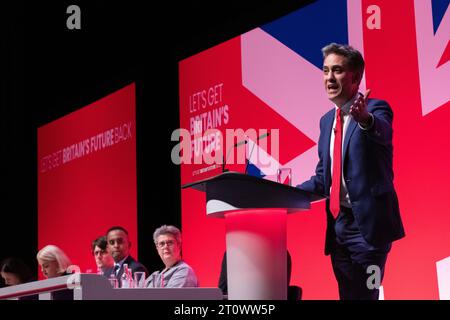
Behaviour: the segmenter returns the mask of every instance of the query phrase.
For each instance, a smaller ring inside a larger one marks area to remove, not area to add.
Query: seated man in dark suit
[[[114,274],[117,279],[120,279],[124,271],[124,264],[128,265],[129,271],[130,269],[133,276],[135,272],[144,272],[148,274],[146,267],[134,259],[129,253],[131,247],[131,243],[129,239],[127,230],[120,226],[114,226],[107,231],[106,235],[108,250],[112,256],[114,260],[114,267],[109,269],[104,272],[104,276],[109,277]]]

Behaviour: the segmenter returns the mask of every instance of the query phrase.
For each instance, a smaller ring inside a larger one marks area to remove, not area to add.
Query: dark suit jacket
[[[127,258],[122,265],[122,266],[118,273],[117,277],[119,280],[123,273],[123,264],[128,264],[128,268],[130,268],[133,274],[136,272],[142,272],[142,271],[146,273],[146,277],[149,276],[148,270],[147,270],[145,266],[140,263],[130,256],[127,257]],[[104,276],[109,278],[113,272],[114,271],[114,267],[105,271]]]
[[[392,142],[393,132],[392,127],[393,113],[387,102],[381,100],[369,99],[368,104],[368,111],[374,115],[374,126],[367,131],[361,129],[355,120],[351,119],[343,141],[343,173],[351,202],[353,213],[360,229],[362,235],[366,241],[375,246],[383,245],[404,237],[404,231],[399,211],[398,201],[393,182],[393,147]],[[330,141],[332,126],[335,116],[335,107],[322,117],[320,121],[320,136],[318,144],[319,161],[314,175],[309,180],[298,186],[301,189],[329,197],[331,183],[330,152]],[[334,220],[329,209],[329,200],[327,200],[326,205],[328,223],[325,250],[325,254],[329,254],[335,242]]]

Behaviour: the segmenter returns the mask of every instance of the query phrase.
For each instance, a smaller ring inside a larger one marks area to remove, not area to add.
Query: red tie
[[[338,108],[336,112],[336,117],[335,134],[333,154],[333,162],[332,185],[330,199],[330,209],[335,219],[336,219],[339,213],[340,209],[340,194],[341,180],[342,144],[342,126],[341,109]]]

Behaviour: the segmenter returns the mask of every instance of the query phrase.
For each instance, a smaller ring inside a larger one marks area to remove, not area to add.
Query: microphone
[[[238,142],[233,145],[233,146],[229,148],[226,158],[225,157],[223,153],[222,173],[230,171],[227,169],[225,169],[225,166],[228,159],[231,151],[235,148],[244,144],[247,144],[248,142],[247,140],[243,140],[243,141]]]
[[[252,150],[251,150],[249,155],[247,159],[246,160],[246,165],[245,169],[244,174],[247,174],[249,163],[249,161],[251,157],[253,151],[256,144],[257,143],[253,144]],[[257,138],[256,142],[269,136],[271,134],[268,132],[261,135]]]

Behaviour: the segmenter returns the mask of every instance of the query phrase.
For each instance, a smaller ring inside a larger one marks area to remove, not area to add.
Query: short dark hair
[[[106,233],[106,237],[109,233],[110,232],[115,230],[119,230],[123,231],[128,237],[128,232],[124,227],[120,226],[114,226],[110,228],[109,228]]]
[[[21,259],[11,257],[3,260],[0,265],[0,272],[11,273],[16,275],[19,279],[21,283],[29,282],[30,281],[34,280],[30,269]]]
[[[360,52],[349,45],[339,44],[335,43],[331,43],[326,46],[322,48],[323,57],[326,58],[330,54],[336,54],[344,57],[347,59],[347,63],[351,70],[359,75],[359,81],[361,80],[364,72],[365,64],[364,60]]]
[[[94,252],[96,246],[97,248],[97,246],[102,250],[106,250],[107,244],[106,236],[102,236],[92,241],[91,245],[92,253]]]

